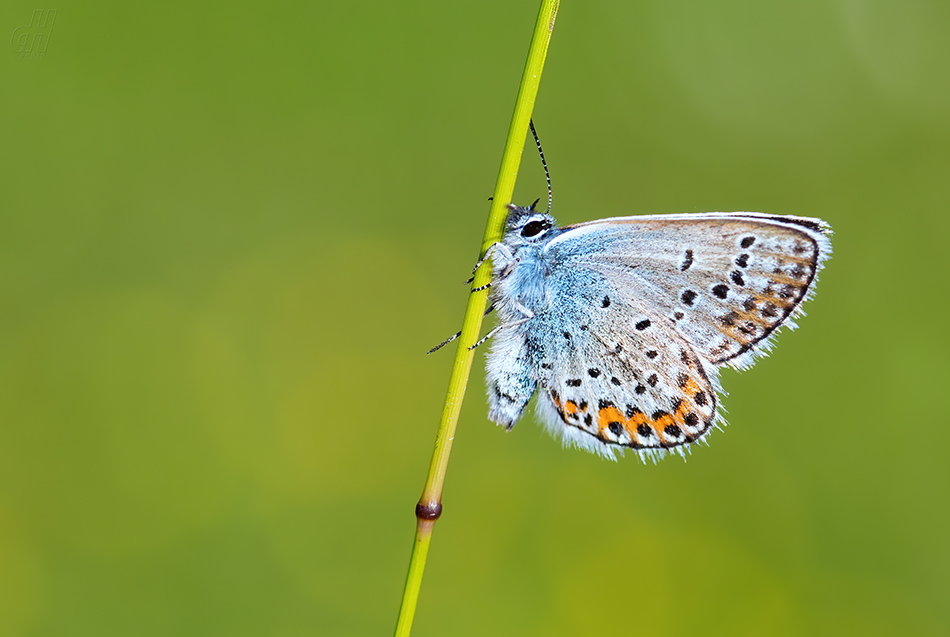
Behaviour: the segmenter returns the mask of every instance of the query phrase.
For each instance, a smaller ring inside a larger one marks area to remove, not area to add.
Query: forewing
[[[632,290],[642,302],[692,344],[699,355],[715,365],[726,364],[741,368],[751,364],[756,354],[768,348],[769,336],[783,323],[794,327],[792,320],[811,293],[824,260],[830,255],[829,227],[822,220],[751,213],[712,213],[691,215],[662,215],[608,219],[570,226],[547,245],[545,257],[568,268],[587,268],[601,273],[621,289]]]
[[[713,368],[708,368],[682,334],[664,317],[651,311],[643,301],[613,285],[611,281],[584,270],[559,268],[552,271],[548,280],[551,311],[537,317],[528,336],[544,346],[539,348],[542,394],[538,399],[538,410],[545,425],[564,442],[609,456],[617,448],[628,447],[656,457],[666,450],[698,440],[715,424],[717,416],[717,382]]]

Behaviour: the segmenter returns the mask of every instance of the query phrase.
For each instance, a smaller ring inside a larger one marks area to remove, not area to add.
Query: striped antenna
[[[530,129],[534,137],[544,170],[547,182],[548,192],[548,203],[547,214],[551,214],[553,199],[553,195],[550,176],[539,138],[533,123],[533,118],[529,122]]]

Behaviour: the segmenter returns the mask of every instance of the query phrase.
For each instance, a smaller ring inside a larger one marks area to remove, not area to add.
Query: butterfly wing
[[[550,432],[565,442],[612,458],[617,448],[628,447],[655,458],[668,449],[699,440],[716,422],[718,381],[714,369],[703,361],[685,336],[638,294],[639,285],[566,262],[552,262],[545,284],[549,308],[529,322],[525,334],[528,350],[534,352],[543,394],[537,402],[539,416]]]
[[[831,252],[829,225],[818,219],[750,213],[711,213],[687,215],[660,215],[605,219],[571,226],[549,242],[544,251],[545,259],[570,267],[595,270],[621,290],[631,290],[663,322],[675,326],[675,333],[684,337],[699,356],[715,365],[727,364],[739,368],[749,367],[760,353],[768,350],[772,333],[783,324],[795,327],[793,320],[805,300],[812,294],[819,270]]]

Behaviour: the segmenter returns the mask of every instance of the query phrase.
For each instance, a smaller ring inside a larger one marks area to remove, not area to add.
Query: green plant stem
[[[417,526],[404,592],[395,631],[396,637],[404,637],[410,633],[433,527],[442,510],[441,497],[445,474],[458,418],[475,353],[468,348],[476,342],[480,332],[488,291],[471,293],[465,314],[428,475],[422,495],[416,508]],[[558,0],[542,0],[511,122],[497,179],[480,255],[501,238],[504,223],[512,197],[543,67],[559,4]],[[486,265],[477,271],[472,287],[481,287],[490,281],[491,269]]]

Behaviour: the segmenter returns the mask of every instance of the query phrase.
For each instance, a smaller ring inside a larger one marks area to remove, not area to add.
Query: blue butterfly
[[[536,410],[546,429],[567,444],[612,458],[627,447],[655,460],[670,450],[680,451],[720,424],[718,368],[725,365],[745,369],[769,349],[773,333],[783,324],[793,328],[803,302],[812,295],[819,271],[831,253],[830,226],[818,219],[741,212],[620,217],[560,227],[548,212],[510,205],[503,240],[489,248],[484,258],[492,258],[491,301],[499,320],[487,360],[489,418],[509,430],[518,422],[533,394],[540,390]]]

